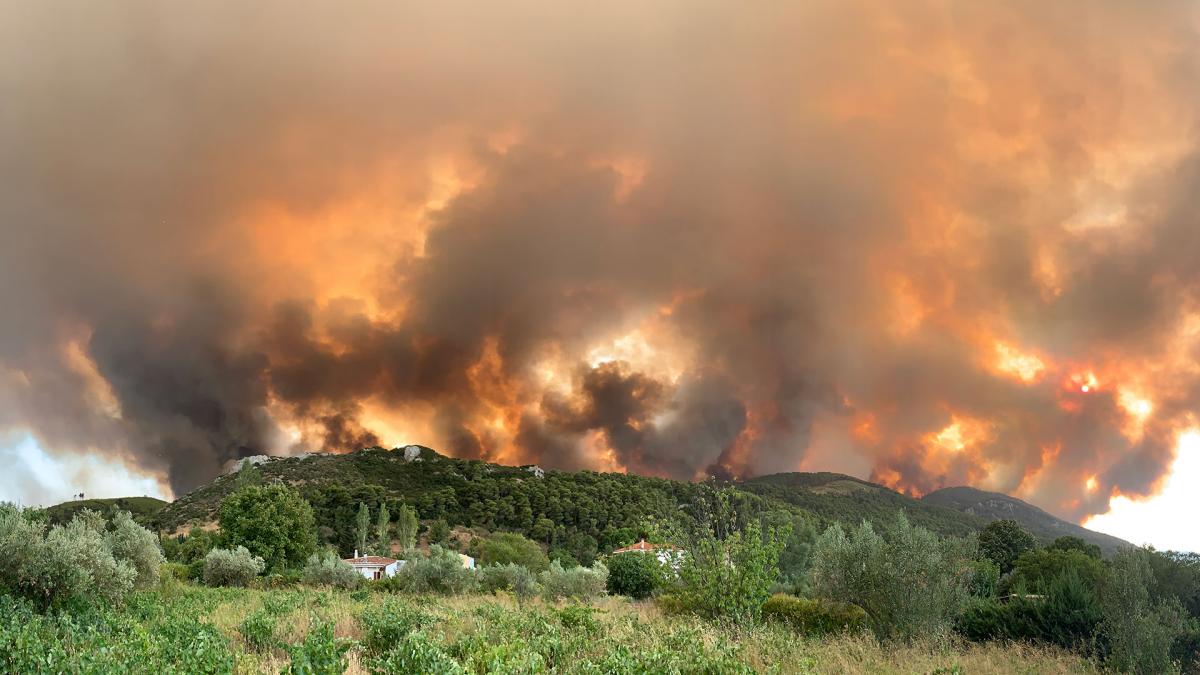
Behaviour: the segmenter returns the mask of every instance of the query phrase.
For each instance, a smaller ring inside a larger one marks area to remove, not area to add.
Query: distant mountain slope
[[[1099,546],[1106,556],[1115,553],[1118,548],[1133,545],[1119,538],[1093,531],[1061,519],[1019,499],[1001,493],[989,492],[966,486],[941,489],[925,495],[921,501],[929,504],[956,510],[982,519],[988,522],[1001,519],[1013,519],[1019,522],[1045,544],[1060,536],[1072,535]]]
[[[912,498],[882,486],[842,474],[820,472],[816,473],[782,473],[753,478],[740,482],[741,487],[761,496],[779,500],[813,513],[826,523],[839,522],[855,526],[865,519],[875,523],[888,523],[902,510],[912,522],[944,535],[965,536],[976,532],[986,524],[985,520],[962,511]]]
[[[130,512],[136,521],[143,525],[157,528],[157,516],[169,503],[159,499],[150,497],[122,497],[121,498],[91,499],[71,501],[51,506],[46,509],[48,520],[51,524],[64,524],[70,521],[76,513],[84,509],[90,509],[107,516],[112,506]]]
[[[369,448],[347,454],[317,454],[300,457],[263,459],[255,466],[261,480],[295,485],[312,504],[324,539],[352,551],[357,504],[408,503],[426,520],[443,518],[452,524],[518,531],[543,541],[558,541],[578,535],[589,535],[602,547],[610,544],[616,530],[640,527],[648,519],[670,519],[699,492],[697,483],[614,473],[546,471],[533,467],[515,467],[447,457],[421,445],[400,449]],[[1014,518],[1045,542],[1069,533],[1099,545],[1107,554],[1128,543],[1061,520],[1016,498],[969,488],[948,488],[917,500],[877,484],[836,473],[780,473],[730,483],[754,511],[780,510],[824,524],[839,522],[853,526],[865,519],[885,526],[903,511],[910,521],[944,535],[969,536],[997,518]],[[132,511],[140,522],[169,532],[214,521],[221,501],[240,485],[236,471],[222,476],[169,504],[145,497],[69,502],[48,508],[52,522],[64,522],[82,507],[105,512],[113,505]]]

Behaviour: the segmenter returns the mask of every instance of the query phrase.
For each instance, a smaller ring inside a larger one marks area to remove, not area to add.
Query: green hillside
[[[1106,557],[1122,546],[1131,546],[1129,542],[1115,537],[1090,530],[1056,517],[1026,502],[1001,493],[989,492],[970,487],[951,487],[932,492],[921,498],[923,503],[949,508],[982,519],[986,522],[1003,519],[1014,519],[1021,523],[1043,543],[1048,543],[1061,536],[1068,535],[1075,536],[1099,546]]]
[[[76,500],[57,504],[46,509],[47,519],[50,524],[65,524],[71,520],[76,513],[84,509],[90,509],[106,515],[114,508],[130,512],[136,521],[145,526],[153,528],[158,526],[158,515],[169,503],[153,497],[122,497],[117,498]]]
[[[780,473],[750,479],[738,484],[744,489],[763,497],[784,502],[816,515],[824,525],[836,522],[856,524],[865,519],[875,523],[885,523],[895,518],[897,513],[904,512],[911,522],[944,535],[965,536],[980,530],[988,522],[974,515],[909,497],[879,485],[841,474],[820,472],[816,473]]]
[[[420,446],[419,457],[406,457],[402,449],[368,448],[349,454],[267,459],[256,466],[254,480],[295,485],[313,506],[322,540],[351,551],[357,505],[386,503],[394,514],[402,501],[415,507],[424,521],[444,520],[452,526],[521,532],[536,540],[581,551],[604,550],[643,533],[648,522],[672,520],[703,489],[696,483],[614,473],[545,471],[446,457]],[[887,525],[902,511],[912,522],[944,535],[969,536],[995,518],[1016,518],[1044,541],[1069,533],[1097,543],[1108,553],[1126,542],[1081,528],[1013,498],[966,488],[952,488],[915,499],[873,483],[837,473],[782,473],[732,483],[748,512],[778,511],[786,519],[802,519],[819,528],[834,522],[856,524],[864,520]],[[237,472],[223,476],[169,504],[148,497],[70,502],[50,508],[52,521],[61,522],[83,507],[106,511],[112,503],[132,511],[140,521],[169,532],[214,522],[221,500],[240,486]]]

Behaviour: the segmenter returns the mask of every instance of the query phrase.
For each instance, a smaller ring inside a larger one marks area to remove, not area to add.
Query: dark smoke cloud
[[[56,455],[99,454],[162,478],[178,494],[201,484],[238,456],[418,442],[461,456],[571,468],[613,468],[684,478],[807,469],[849,470],[916,493],[963,482],[1020,494],[1076,518],[1103,510],[1111,493],[1148,494],[1170,464],[1176,433],[1192,423],[1200,380],[1192,367],[1200,247],[1195,220],[1196,11],[1186,3],[1072,3],[808,3],[770,8],[694,2],[593,6],[363,4],[346,10],[313,3],[83,4],[0,8],[0,430],[25,429]],[[997,365],[999,343],[1041,360],[1041,374],[1024,379]],[[1137,422],[1121,397],[1127,389],[1153,402],[1153,413]],[[1099,384],[1084,396],[1074,379],[1092,373]]]

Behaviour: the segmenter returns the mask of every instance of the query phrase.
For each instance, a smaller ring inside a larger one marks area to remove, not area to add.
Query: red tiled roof
[[[640,540],[640,541],[632,545],[614,550],[613,553],[638,552],[648,552],[660,549],[666,549],[673,550],[674,547],[667,545],[658,545],[646,542],[645,540]]]
[[[351,565],[364,566],[387,566],[398,561],[396,559],[380,556],[362,556],[355,558],[348,558],[343,560]]]

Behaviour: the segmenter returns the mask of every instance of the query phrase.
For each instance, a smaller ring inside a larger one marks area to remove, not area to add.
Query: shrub
[[[609,593],[629,596],[636,599],[645,599],[661,586],[664,576],[662,565],[653,553],[629,552],[610,556],[607,563],[608,570],[607,589]]]
[[[263,608],[249,614],[238,626],[238,630],[246,644],[252,651],[265,651],[272,648],[276,643],[274,635],[276,624],[275,616],[268,610]]]
[[[384,654],[367,660],[367,665],[373,675],[392,675],[396,673],[420,673],[424,675],[464,675],[467,671],[455,661],[453,657],[432,641],[425,633],[417,631],[406,635],[397,642]]]
[[[320,553],[315,553],[309,557],[302,574],[305,583],[316,585],[325,585],[348,589],[353,589],[364,579],[351,565],[340,558],[335,552],[328,550]]]
[[[505,564],[514,563],[522,566],[537,574],[549,568],[549,560],[538,544],[517,533],[501,532],[492,535],[480,544],[478,551],[481,562],[485,564]]]
[[[263,559],[250,553],[245,547],[239,546],[235,549],[212,549],[204,559],[203,572],[203,579],[206,584],[212,586],[246,586],[259,574],[264,570],[265,566]]]
[[[804,635],[821,635],[862,630],[866,625],[867,616],[865,610],[853,604],[807,599],[777,593],[765,602],[762,609],[762,618],[783,623]]]
[[[135,571],[134,587],[145,589],[153,587],[158,581],[160,569],[165,560],[155,534],[135,522],[129,512],[120,510],[113,517],[111,530],[106,533],[106,540],[115,559],[127,561]]]
[[[160,568],[159,579],[173,579],[179,581],[188,581],[190,572],[189,566],[180,563],[166,562]]]
[[[559,562],[555,561],[541,576],[544,597],[549,600],[564,598],[589,599],[603,593],[607,584],[608,571],[603,563],[598,562],[591,568],[577,567],[565,570]]]
[[[994,597],[997,593],[1000,576],[999,567],[990,559],[972,561],[971,566],[969,592],[971,596],[987,598]]]
[[[435,615],[409,603],[393,599],[367,608],[359,618],[359,622],[363,635],[363,646],[368,654],[381,655],[402,642],[410,633],[430,624],[436,619]]]
[[[513,593],[517,598],[523,600],[535,596],[539,590],[539,585],[534,575],[527,568],[513,563],[501,565],[487,565],[481,568],[477,572],[481,592],[494,593],[498,591],[505,591]]]
[[[303,641],[298,645],[290,645],[287,649],[292,660],[283,672],[293,675],[340,675],[345,672],[349,664],[346,654],[352,646],[352,642],[335,638],[335,627],[332,622],[322,621],[310,615],[310,627]]]
[[[396,576],[397,581],[392,584],[411,592],[431,592],[445,594],[463,594],[475,589],[476,579],[473,570],[464,567],[457,553],[434,544],[430,549],[428,555],[411,557]]]
[[[760,616],[762,605],[769,596],[770,586],[778,577],[777,563],[787,531],[764,530],[758,520],[752,520],[740,531],[727,524],[728,534],[719,539],[713,525],[706,526],[686,540],[686,552],[679,570],[682,600],[690,610],[709,617],[726,616],[738,621],[754,621]]]
[[[1067,571],[1050,583],[1043,597],[1018,595],[1004,602],[989,598],[979,598],[969,601],[958,621],[958,631],[970,640],[991,640],[995,639],[1040,642],[1058,645],[1067,648],[1084,648],[1090,646],[1101,618],[1101,609],[1094,589],[1082,581],[1074,571]]]
[[[942,539],[925,529],[911,525],[902,515],[886,541],[865,521],[848,536],[839,524],[831,526],[818,540],[814,548],[813,575],[814,589],[824,597],[857,605],[866,610],[870,627],[879,638],[897,637],[908,639],[924,634],[947,632],[968,594],[970,547],[962,540]]]

